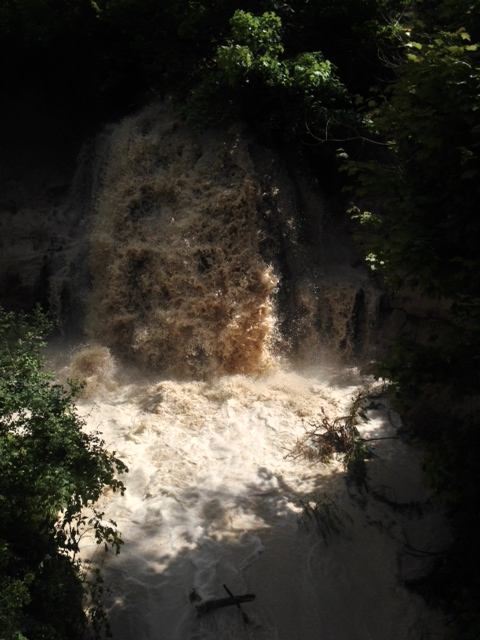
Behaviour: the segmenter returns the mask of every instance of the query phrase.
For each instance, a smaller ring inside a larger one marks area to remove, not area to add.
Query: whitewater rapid
[[[289,455],[309,424],[324,411],[330,416],[339,415],[363,381],[354,370],[319,370],[302,373],[279,369],[261,377],[225,376],[210,381],[136,380],[118,373],[107,349],[91,349],[76,355],[76,363],[87,375],[87,396],[78,407],[90,430],[100,430],[108,445],[129,467],[126,496],[108,495],[104,498],[105,517],[116,520],[125,542],[119,557],[96,553],[94,544],[85,542],[81,553],[103,565],[108,593],[107,608],[116,640],[237,640],[245,638],[272,640],[401,640],[440,637],[440,619],[400,583],[426,569],[405,552],[409,545],[417,549],[432,549],[442,517],[432,508],[401,515],[382,502],[346,483],[342,465],[338,460],[327,465]],[[428,505],[429,497],[423,482],[418,454],[398,440],[380,440],[373,444],[377,457],[368,463],[368,483],[391,500]],[[198,618],[190,597],[193,589],[203,599],[224,597],[223,583],[235,593],[256,593],[256,601],[243,606],[251,622],[246,624],[234,606]],[[385,404],[371,410],[363,431],[370,436],[395,436],[395,417]]]

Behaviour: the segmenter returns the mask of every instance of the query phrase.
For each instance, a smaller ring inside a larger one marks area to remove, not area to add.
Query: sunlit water
[[[399,579],[419,570],[418,559],[410,566],[409,546],[431,549],[442,521],[432,508],[402,516],[369,494],[347,484],[340,461],[325,465],[289,455],[309,424],[324,411],[331,416],[340,414],[362,381],[355,371],[347,370],[340,376],[328,370],[301,374],[282,369],[262,377],[231,376],[209,381],[118,382],[108,350],[93,348],[77,355],[73,362],[88,376],[87,398],[79,404],[89,430],[100,429],[108,444],[129,467],[126,496],[105,495],[106,516],[116,520],[126,542],[119,557],[95,555],[95,546],[85,542],[82,553],[102,563],[110,592],[107,603],[115,639],[124,640],[262,639],[275,640],[398,640],[440,637],[440,621],[421,600],[403,587]],[[429,497],[423,485],[418,454],[396,439],[372,442],[377,457],[369,462],[369,486],[392,500],[426,502]],[[249,618],[248,625],[234,606],[199,617],[189,597],[194,588],[202,599],[225,596],[224,583],[235,593],[256,593],[256,601],[243,606]],[[369,412],[369,421],[363,428],[366,437],[396,435],[390,420],[399,420],[383,405]]]

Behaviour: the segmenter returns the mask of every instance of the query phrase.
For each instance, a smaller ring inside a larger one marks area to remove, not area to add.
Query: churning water
[[[278,269],[265,260],[260,247],[268,230],[259,220],[259,191],[245,141],[235,134],[192,137],[173,116],[152,110],[123,122],[112,131],[101,170],[90,248],[93,289],[89,304],[88,327],[91,344],[73,354],[68,372],[88,382],[79,409],[90,430],[100,430],[107,443],[129,467],[126,495],[104,496],[105,517],[116,520],[126,542],[118,558],[95,554],[95,545],[85,542],[83,552],[103,564],[109,593],[107,601],[114,637],[120,640],[416,640],[441,636],[439,617],[427,609],[423,601],[402,586],[402,579],[417,577],[426,568],[421,549],[430,549],[441,520],[432,508],[422,480],[418,455],[399,440],[376,440],[371,444],[376,455],[368,464],[368,490],[347,484],[340,460],[325,464],[291,455],[309,423],[324,413],[331,417],[341,414],[364,381],[354,369],[320,367],[299,371],[288,365],[288,328],[280,336],[277,303]],[[257,600],[244,606],[248,620],[233,606],[198,617],[191,592],[204,600],[225,596],[223,583],[235,594],[254,593]],[[380,399],[362,429],[366,437],[395,436],[399,420]]]
[[[236,375],[209,381],[181,382],[173,379],[116,384],[105,374],[89,379],[94,389],[80,407],[90,429],[100,429],[108,443],[129,466],[126,496],[105,496],[106,513],[118,523],[126,542],[120,555],[105,560],[106,580],[111,592],[108,603],[114,634],[119,640],[259,639],[308,640],[401,640],[433,637],[438,622],[422,601],[403,587],[399,578],[414,577],[426,567],[409,554],[409,549],[430,549],[439,525],[438,515],[428,510],[428,497],[423,487],[418,456],[399,441],[378,441],[374,448],[378,457],[369,462],[369,486],[394,501],[424,503],[423,511],[400,514],[378,499],[347,485],[339,462],[324,465],[289,456],[309,420],[319,416],[322,409],[332,416],[339,413],[360,382],[354,372],[346,372],[343,381],[328,371],[304,374],[281,370],[259,377]],[[188,596],[194,588],[203,599],[222,597],[224,582],[235,594],[254,592],[258,598],[244,607],[251,622],[246,625],[236,608],[220,610],[199,618]],[[370,437],[395,434],[386,406],[371,412],[363,431]]]

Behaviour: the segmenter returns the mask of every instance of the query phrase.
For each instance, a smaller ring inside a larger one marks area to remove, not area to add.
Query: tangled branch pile
[[[353,480],[357,486],[366,487],[366,470],[365,461],[373,455],[367,444],[368,440],[361,437],[358,428],[359,423],[369,421],[365,411],[371,404],[373,399],[381,394],[385,390],[383,385],[363,387],[353,398],[345,415],[331,419],[322,408],[320,419],[310,422],[306,433],[296,444],[290,455],[295,458],[301,457],[326,463],[332,460],[336,454],[340,455],[349,479]]]

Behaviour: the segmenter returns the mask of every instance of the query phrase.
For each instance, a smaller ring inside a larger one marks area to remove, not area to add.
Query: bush
[[[22,638],[22,634],[30,640],[45,638],[71,639],[82,638],[89,615],[84,609],[88,583],[85,570],[77,556],[81,537],[87,528],[93,530],[97,542],[118,552],[121,540],[114,522],[105,523],[95,507],[96,502],[106,487],[123,493],[124,485],[115,475],[126,471],[125,465],[112,453],[107,452],[101,439],[96,435],[88,435],[83,430],[83,423],[75,409],[74,400],[78,387],[71,385],[68,389],[54,383],[52,375],[44,370],[42,355],[45,334],[49,327],[44,315],[38,311],[31,317],[0,311],[0,509],[2,516],[0,523],[0,616],[2,631],[6,640]],[[91,616],[101,621],[98,602],[91,602]]]

